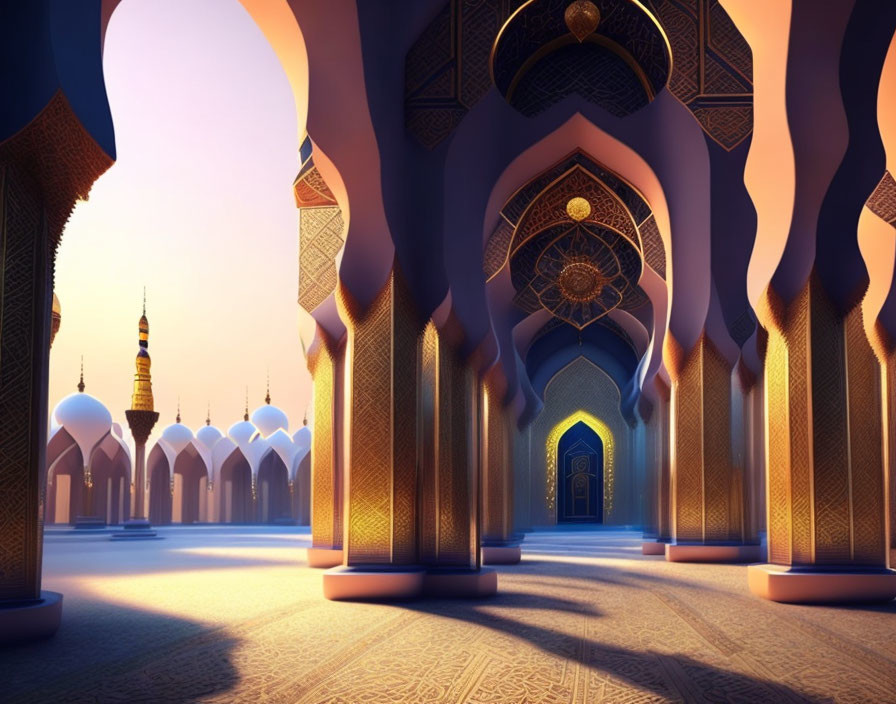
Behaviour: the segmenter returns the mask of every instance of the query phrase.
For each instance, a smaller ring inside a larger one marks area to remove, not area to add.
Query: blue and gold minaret
[[[138,323],[139,339],[131,407],[125,414],[135,442],[134,521],[131,522],[141,528],[148,527],[149,523],[145,516],[145,446],[151,431],[160,416],[154,409],[150,368],[151,364],[148,348],[149,325],[146,315],[146,296],[144,291],[143,313]]]

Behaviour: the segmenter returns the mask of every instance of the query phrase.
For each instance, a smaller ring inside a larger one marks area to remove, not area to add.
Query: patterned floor
[[[321,598],[320,573],[302,564],[308,536],[291,529],[201,527],[163,530],[164,540],[135,544],[111,543],[106,536],[47,535],[44,587],[65,592],[64,627],[50,642],[0,651],[0,702],[342,702],[349,703],[476,702],[482,704],[544,702],[896,702],[896,605],[845,609],[785,606],[755,599],[747,592],[745,567],[673,564],[640,555],[638,534],[618,532],[565,532],[529,534],[522,565],[500,569],[500,596],[484,601],[423,600],[399,605],[331,603]]]

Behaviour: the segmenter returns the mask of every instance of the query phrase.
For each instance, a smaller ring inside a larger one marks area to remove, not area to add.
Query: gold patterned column
[[[761,299],[759,315],[769,334],[765,363],[765,392],[767,444],[769,565],[750,567],[749,584],[752,592],[777,601],[827,601],[892,599],[896,594],[896,573],[888,570],[886,471],[883,425],[887,416],[882,400],[882,368],[865,333],[860,304],[845,314],[837,313],[814,272],[800,293],[786,306],[770,286]]]
[[[420,511],[420,562],[427,566],[479,568],[478,495],[479,473],[474,441],[477,396],[475,372],[463,364],[430,320],[424,331],[420,353],[420,412],[419,423]]]
[[[732,450],[732,367],[704,332],[690,351],[684,352],[670,334],[665,352],[666,364],[672,379],[671,404],[671,473],[673,542],[666,546],[666,558],[671,561],[755,561],[759,559],[759,546],[755,536],[749,533],[743,519],[745,513],[744,468],[736,463]]]
[[[324,595],[332,599],[404,597],[419,593],[423,585],[423,572],[418,566],[417,516],[417,359],[418,337],[422,330],[400,270],[394,265],[389,279],[369,306],[363,311],[342,284],[338,291],[340,311],[348,331],[346,355],[346,409],[345,428],[347,448],[344,536],[343,541],[345,567],[333,569],[324,574]]]
[[[308,551],[308,562],[311,567],[332,567],[343,562],[343,477],[340,465],[341,455],[340,445],[341,429],[340,414],[343,390],[345,346],[334,339],[318,324],[313,342],[307,353],[307,361],[313,384],[313,430],[311,444],[311,520],[312,546]]]
[[[504,391],[493,370],[481,381],[480,432],[480,460],[483,472],[482,487],[482,560],[484,564],[517,564],[521,558],[520,541],[513,531],[513,420],[503,402]]]

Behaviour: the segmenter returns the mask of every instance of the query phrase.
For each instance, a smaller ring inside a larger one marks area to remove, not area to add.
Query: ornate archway
[[[549,511],[557,518],[557,481],[558,459],[557,451],[561,437],[572,427],[581,422],[590,428],[600,439],[603,446],[603,521],[611,515],[613,507],[613,497],[615,446],[613,433],[604,422],[583,410],[579,410],[554,426],[548,435],[546,445],[546,494]]]

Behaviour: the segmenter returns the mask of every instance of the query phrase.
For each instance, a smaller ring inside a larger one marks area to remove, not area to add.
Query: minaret
[[[150,366],[151,361],[148,351],[149,324],[146,315],[146,299],[144,291],[143,313],[138,323],[139,337],[139,347],[135,363],[136,367],[131,409],[124,411],[135,442],[135,459],[134,463],[135,473],[135,494],[133,522],[137,527],[149,527],[145,507],[145,446],[150,433],[160,415],[154,411]]]

